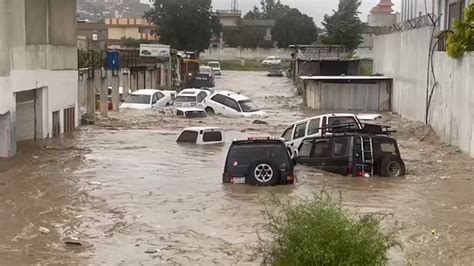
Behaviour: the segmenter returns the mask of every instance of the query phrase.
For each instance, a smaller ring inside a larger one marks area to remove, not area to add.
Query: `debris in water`
[[[450,176],[442,176],[438,178],[441,180],[447,180],[451,178]]]
[[[50,229],[49,229],[45,227],[39,227],[39,232],[41,232],[43,234],[49,234],[50,233]]]
[[[261,120],[255,120],[251,123],[254,124],[269,124],[265,121]]]
[[[442,163],[442,160],[437,160],[437,163]]]
[[[154,254],[160,251],[156,249],[149,249],[144,252],[147,254]]]
[[[65,238],[64,243],[68,246],[83,246],[83,243],[76,237],[70,237],[66,239]]]
[[[99,182],[92,182],[88,183],[91,185],[95,185],[99,186],[102,184]]]
[[[37,159],[39,159],[39,156],[32,156],[32,158]]]

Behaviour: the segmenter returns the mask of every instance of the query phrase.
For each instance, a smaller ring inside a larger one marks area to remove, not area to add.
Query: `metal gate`
[[[16,141],[23,141],[35,139],[36,132],[35,131],[36,127],[35,116],[35,94],[33,90],[29,91],[16,93],[16,123],[15,121],[16,129]]]
[[[63,122],[64,127],[64,131],[65,133],[73,131],[75,127],[75,108],[73,107],[69,108],[64,109],[64,124]]]

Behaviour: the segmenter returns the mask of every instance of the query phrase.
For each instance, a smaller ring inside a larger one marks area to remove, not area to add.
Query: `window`
[[[177,142],[182,143],[196,143],[198,135],[198,132],[194,131],[184,131],[179,137],[177,141]]]
[[[158,101],[158,93],[156,93],[153,95],[152,104],[159,102]]]
[[[129,96],[125,102],[127,103],[136,104],[150,104],[150,95],[133,95],[133,94]]]
[[[463,20],[464,8],[464,1],[465,0],[453,3],[450,3],[449,6],[449,11],[448,24],[448,28],[451,29],[453,24],[453,20],[455,19],[459,21],[461,21]]]
[[[357,128],[359,127],[357,122],[354,117],[348,116],[350,117],[329,117],[328,120],[328,132],[333,132],[334,130],[334,128],[336,128],[339,126],[347,128],[348,127],[353,128]]]
[[[296,125],[293,139],[296,139],[304,137],[306,133],[306,128],[307,122],[306,122]]]
[[[255,112],[260,110],[258,106],[250,100],[245,100],[243,101],[239,101],[239,103],[241,107],[243,112]]]
[[[317,142],[316,143],[311,157],[318,158],[323,158],[328,157],[330,156],[329,141],[327,140],[321,140]]]
[[[291,139],[292,134],[294,126],[290,126],[292,127],[286,129],[282,135],[282,138],[286,139],[284,140],[286,141],[290,141]]]
[[[394,144],[392,143],[381,143],[380,146],[381,151],[384,153],[389,153],[396,154],[396,148]]]
[[[310,121],[308,127],[308,135],[310,135],[317,134],[320,130],[320,118],[317,118]]]
[[[350,138],[344,137],[338,137],[340,138],[335,138],[333,141],[333,156],[341,156],[341,157],[345,156],[349,156],[350,152],[350,148],[349,150],[350,145],[349,140],[350,142]]]
[[[299,157],[310,157],[312,146],[313,148],[313,140],[307,140],[306,142],[305,140],[299,150]]]
[[[201,92],[198,94],[197,101],[198,103],[202,102],[207,96],[207,93],[205,92]]]
[[[156,93],[156,94],[158,98],[158,100],[159,100],[165,97],[165,95],[160,92]]]
[[[224,95],[218,94],[214,96],[211,99],[216,102],[224,105],[226,100],[226,97]]]
[[[215,131],[217,132],[205,132],[203,135],[203,141],[206,142],[211,142],[222,141],[222,136],[221,132]]]
[[[196,97],[194,96],[179,96],[176,98],[176,102],[181,103],[197,102],[196,101]]]
[[[226,98],[225,101],[224,105],[225,105],[230,108],[235,110],[236,111],[240,112],[241,111],[239,106],[237,102],[237,101],[234,100],[228,97],[224,97]]]

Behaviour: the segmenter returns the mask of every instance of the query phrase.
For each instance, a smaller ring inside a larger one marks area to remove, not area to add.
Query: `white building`
[[[0,157],[10,157],[16,154],[17,142],[51,137],[73,129],[78,125],[78,87],[76,21],[76,0],[0,0]]]

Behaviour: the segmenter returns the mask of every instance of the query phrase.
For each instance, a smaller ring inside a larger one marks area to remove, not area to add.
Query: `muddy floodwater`
[[[302,99],[296,95],[296,88],[285,78],[269,78],[262,72],[225,72],[216,82],[217,87],[237,91],[253,99],[270,117],[264,120],[269,124],[254,124],[252,119],[239,118],[211,117],[190,120],[174,117],[167,110],[142,111],[126,110],[101,119],[94,125],[82,127],[72,134],[56,139],[33,143],[20,143],[18,157],[9,161],[0,161],[0,265],[41,264],[164,264],[205,265],[260,264],[262,260],[258,247],[258,238],[268,200],[272,196],[291,199],[310,196],[315,192],[325,190],[335,197],[341,197],[343,205],[354,215],[373,213],[380,217],[385,232],[393,232],[399,245],[389,252],[390,265],[472,265],[474,258],[474,161],[453,147],[440,143],[430,128],[390,114],[385,114],[386,122],[399,131],[395,134],[407,167],[407,176],[403,178],[353,178],[329,174],[310,168],[297,165],[296,172],[298,179],[295,185],[266,188],[241,185],[223,185],[221,177],[227,149],[232,140],[265,133],[277,135],[282,132],[287,124],[319,113],[301,108]],[[189,126],[220,126],[226,129],[226,144],[214,146],[179,145],[175,141],[180,129]],[[40,232],[40,227],[46,227],[50,232]],[[74,239],[76,243],[64,243],[69,239]]]

